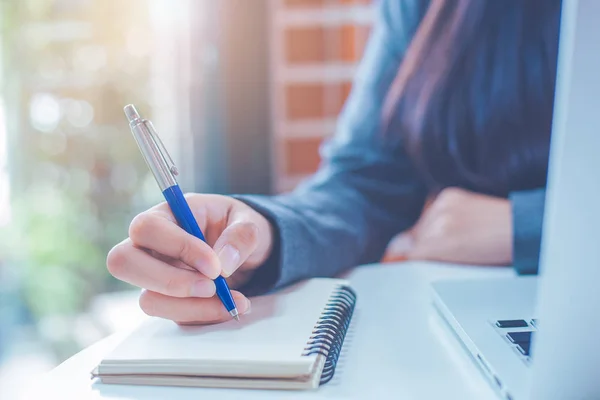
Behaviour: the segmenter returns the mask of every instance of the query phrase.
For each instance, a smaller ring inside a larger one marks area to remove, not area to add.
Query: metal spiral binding
[[[315,354],[322,354],[326,359],[320,381],[320,385],[327,383],[333,378],[336,366],[350,323],[353,313],[356,301],[356,294],[349,286],[339,286],[331,296],[313,330],[302,356],[309,356]]]

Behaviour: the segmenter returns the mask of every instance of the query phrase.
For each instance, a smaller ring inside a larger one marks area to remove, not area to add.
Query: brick
[[[286,62],[290,64],[310,63],[321,62],[332,56],[327,54],[326,37],[327,33],[325,27],[305,27],[303,28],[288,28],[285,33],[285,46]]]
[[[371,31],[371,26],[355,26],[355,31],[356,29],[354,46],[355,52],[353,55],[352,60],[359,61],[362,57],[370,35]]]
[[[359,60],[362,54],[369,32],[369,27],[363,26],[347,25],[336,27],[325,27],[321,26],[288,28],[285,33],[285,58],[287,63],[294,64],[328,62],[354,62]]]
[[[295,84],[286,87],[286,108],[285,106],[287,120],[293,120],[311,118],[324,118],[324,88],[322,85],[312,84]]]
[[[285,115],[288,120],[315,119],[336,117],[340,112],[349,93],[351,88],[351,82],[343,82],[345,83],[325,84],[316,83],[312,84],[294,84],[288,85],[285,89]]]
[[[370,27],[366,26],[345,25],[341,27],[341,49],[340,60],[347,62],[355,62],[361,59],[370,31]]]
[[[343,5],[366,4],[371,4],[374,0],[284,0],[284,4],[289,7],[321,7],[327,5],[334,5],[339,4]]]
[[[341,85],[341,89],[342,101],[345,103],[351,91],[352,87],[352,83],[350,82],[345,82]]]
[[[340,28],[340,34],[341,38],[340,49],[340,58],[345,61],[354,61],[356,56],[356,51],[355,47],[356,43],[356,30],[354,26],[350,25],[345,25]]]
[[[326,4],[327,0],[284,0],[284,4],[289,7],[318,7],[323,6]]]
[[[319,148],[324,138],[312,137],[310,138],[290,138],[284,139],[285,165],[285,173],[293,176],[310,174],[315,172],[318,168],[320,161]]]

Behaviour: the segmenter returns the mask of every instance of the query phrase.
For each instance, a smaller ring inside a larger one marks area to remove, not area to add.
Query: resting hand
[[[455,263],[491,265],[506,265],[512,263],[512,224],[511,205],[509,200],[475,193],[456,188],[447,188],[440,193],[426,209],[411,232],[412,242],[412,247],[406,256],[410,259],[432,260]]]

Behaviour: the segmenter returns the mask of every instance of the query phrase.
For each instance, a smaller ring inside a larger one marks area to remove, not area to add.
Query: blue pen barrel
[[[216,287],[216,291],[217,295],[228,311],[230,311],[236,308],[236,306],[231,294],[230,290],[228,290],[228,286],[224,277],[218,276],[214,281]]]
[[[205,242],[207,242],[191,211],[179,186],[175,185],[168,188],[163,191],[163,194],[169,205],[180,227],[182,227],[187,232],[200,239]]]
[[[173,213],[180,227],[190,234],[206,242],[206,240],[194,217],[192,212],[179,186],[175,185],[164,190],[163,194]],[[216,293],[229,312],[236,308],[235,303],[228,288],[226,281],[221,275],[214,280],[216,287]]]

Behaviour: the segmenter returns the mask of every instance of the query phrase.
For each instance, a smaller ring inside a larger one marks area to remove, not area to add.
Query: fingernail
[[[221,264],[221,268],[223,272],[223,276],[228,277],[236,270],[239,265],[240,255],[237,249],[230,245],[225,245],[218,254],[219,259]]]
[[[244,315],[252,313],[251,312],[251,301],[248,299],[246,299],[246,311],[243,313]]]
[[[212,297],[216,292],[216,288],[214,282],[209,280],[199,280],[194,283],[191,288],[190,293],[191,297]]]

